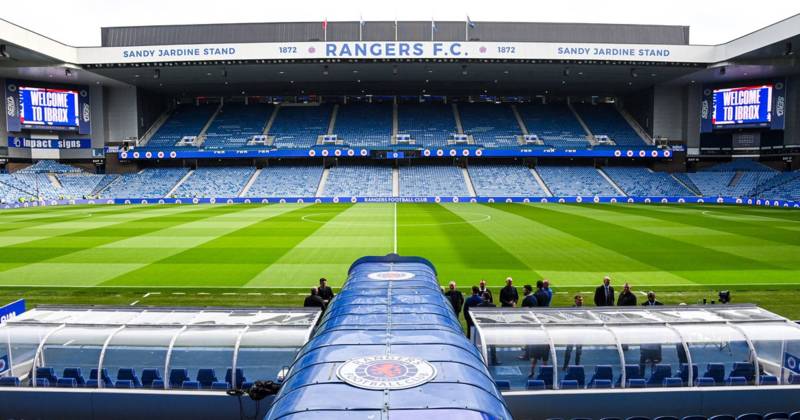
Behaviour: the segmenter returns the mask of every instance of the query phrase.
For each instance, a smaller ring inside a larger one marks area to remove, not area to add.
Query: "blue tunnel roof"
[[[268,415],[268,419],[408,419],[426,416],[446,416],[450,419],[511,419],[510,415],[479,352],[463,335],[460,324],[440,288],[433,265],[423,258],[391,255],[384,257],[365,257],[358,260],[350,267],[348,280],[329,306],[312,338],[299,352]],[[369,382],[376,371],[379,381],[397,375],[398,380],[390,384]],[[351,365],[357,382],[342,380],[349,375],[343,373]],[[377,367],[363,361],[377,359]],[[392,364],[392,360],[400,360],[399,365]]]

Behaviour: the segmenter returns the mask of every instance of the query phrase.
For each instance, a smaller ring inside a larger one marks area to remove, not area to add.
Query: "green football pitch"
[[[660,290],[770,289],[791,290],[783,296],[797,295],[800,288],[800,212],[784,209],[708,205],[546,204],[369,204],[182,205],[53,207],[10,210],[0,212],[0,298],[45,291],[57,302],[61,288],[77,288],[88,303],[105,303],[91,298],[91,289],[113,297],[111,290],[137,289],[135,293],[171,289],[229,291],[228,296],[272,287],[294,297],[324,276],[336,287],[344,281],[349,266],[357,257],[393,253],[426,257],[435,264],[442,284],[454,279],[463,290],[482,279],[497,287],[510,275],[520,285],[548,277],[556,289],[590,291],[607,274],[618,284],[629,281],[640,292],[649,288]]]
[[[486,279],[491,285],[501,285],[507,275],[523,283],[545,278],[560,286],[586,287],[597,284],[606,273],[617,282],[627,281],[640,287],[659,286],[760,284],[800,284],[800,212],[778,209],[711,206],[508,204],[339,204],[285,205],[126,206],[64,207],[11,210],[0,213],[0,285],[32,286],[260,287],[307,287],[324,275],[334,286],[343,283],[349,265],[360,256],[396,253],[426,257],[435,264],[443,284],[452,279],[464,284]]]

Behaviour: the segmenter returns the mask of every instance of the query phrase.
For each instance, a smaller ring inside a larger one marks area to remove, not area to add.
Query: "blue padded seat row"
[[[526,386],[526,390],[544,390],[546,387],[546,383],[542,380],[538,380],[534,379],[532,380],[527,380]]]
[[[499,391],[507,391],[511,389],[510,381],[506,380],[495,380],[495,383]]]
[[[566,373],[563,379],[566,380],[572,380],[576,381],[580,387],[585,387],[585,371],[583,365],[569,365]]]
[[[726,380],[726,385],[733,386],[743,386],[748,384],[746,383],[748,383],[746,378],[741,376],[731,376]]]
[[[579,387],[579,382],[576,380],[562,380],[560,383],[560,389],[578,389]]]
[[[86,379],[85,387],[88,388],[98,388],[99,384],[98,385],[99,381],[96,379],[88,379],[87,381]]]
[[[78,386],[77,381],[73,378],[59,378],[56,384],[57,387],[62,388],[75,388]]]
[[[142,370],[141,382],[143,387],[153,387],[153,381],[158,380],[162,380],[160,372],[158,369],[151,368],[147,368]],[[163,381],[161,386],[163,389]]]
[[[163,389],[165,385],[163,379],[154,379],[151,384],[151,388],[156,389]]]
[[[789,414],[785,412],[770,412],[772,413],[768,413],[763,416],[764,420],[778,420],[787,419],[789,418]]]
[[[6,377],[0,377],[0,387],[15,387],[20,386],[20,381],[18,377],[14,376],[10,376]]]
[[[681,378],[675,377],[664,378],[663,385],[665,387],[682,387],[684,384],[684,382]]]
[[[200,382],[197,381],[187,380],[181,384],[181,388],[184,389],[197,390],[201,389],[201,387]]]
[[[800,385],[800,374],[791,374],[791,375],[788,382],[790,383],[788,384],[799,385]]]
[[[720,415],[717,415],[709,417],[708,420],[736,420],[735,416],[724,414]]]
[[[764,418],[765,417],[760,414],[756,413],[746,413],[744,414],[738,415],[735,420],[763,420]]]
[[[72,368],[68,367],[63,370],[62,378],[72,378],[76,380],[77,386],[82,387],[85,385],[85,379],[82,375],[81,368],[77,367]]]
[[[629,381],[633,379],[643,379],[639,365],[629,364],[625,364],[625,373],[626,381]],[[621,386],[622,376],[621,374],[616,382],[616,386],[619,387]]]
[[[49,387],[50,385],[50,383],[48,379],[44,378],[36,378],[36,386],[39,387]]]

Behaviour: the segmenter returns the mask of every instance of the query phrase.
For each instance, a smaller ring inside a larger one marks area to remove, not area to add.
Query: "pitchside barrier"
[[[723,197],[698,197],[694,196],[672,197],[655,196],[647,197],[605,196],[580,196],[546,197],[537,196],[523,197],[507,197],[503,196],[487,197],[454,196],[402,197],[354,197],[294,197],[268,198],[246,197],[166,198],[126,198],[104,199],[50,200],[2,204],[0,208],[4,209],[72,205],[190,204],[285,204],[289,203],[300,204],[331,203],[590,203],[631,203],[654,204],[718,204],[789,208],[800,208],[800,201]]]

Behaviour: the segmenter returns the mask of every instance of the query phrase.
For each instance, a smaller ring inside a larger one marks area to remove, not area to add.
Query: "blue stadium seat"
[[[165,385],[165,381],[164,383],[163,379],[154,379],[151,383],[151,384],[150,388],[155,389],[164,389]]]
[[[747,380],[745,377],[739,376],[732,376],[727,379],[726,384],[726,385],[731,386],[742,386],[747,385]]]
[[[158,369],[151,368],[147,368],[142,370],[142,374],[141,381],[143,387],[152,387],[153,380],[161,380],[162,378]]]
[[[796,385],[800,385],[800,374],[791,374],[789,379],[788,382],[789,384]]]
[[[695,382],[697,386],[702,387],[713,386],[717,385],[716,381],[712,378],[708,377],[700,377],[702,378],[698,378]]]
[[[632,379],[643,379],[640,369],[640,365],[626,364],[625,367],[625,372],[626,380],[629,381]],[[617,387],[621,387],[622,375],[620,375],[617,380],[616,385]]]
[[[56,384],[57,387],[62,388],[75,388],[78,386],[77,381],[73,378],[59,378]]]
[[[214,369],[204,368],[199,369],[196,377],[197,382],[199,382],[201,387],[205,388],[209,388],[213,382],[217,382],[217,377]]]
[[[541,380],[537,380],[535,379],[533,380],[527,380],[526,385],[526,390],[544,390],[546,386],[545,382]]]
[[[722,415],[717,415],[709,417],[708,420],[736,420],[735,416],[726,414],[720,414]]]
[[[117,373],[117,383],[121,380],[130,380],[135,388],[141,388],[143,385],[140,379],[132,368],[120,368]]]
[[[49,387],[51,383],[50,382],[48,379],[44,378],[36,378],[36,386],[39,387]]]
[[[729,374],[729,378],[734,377],[743,377],[749,382],[754,381],[755,373],[755,368],[752,363],[744,362],[737,362],[733,364],[733,368]]]
[[[99,383],[97,379],[87,379],[84,387],[87,388],[98,388],[98,383]]]
[[[649,417],[639,416],[634,416],[624,419],[627,420],[650,420],[650,418]]]
[[[242,390],[246,390],[250,389],[253,385],[253,382],[247,382],[247,381],[242,383],[241,388]]]
[[[583,365],[572,365],[569,366],[565,375],[563,379],[566,380],[576,380],[578,384],[581,388],[585,386],[585,371]]]
[[[760,380],[760,384],[763,385],[778,385],[778,379],[776,376],[770,375],[761,375]]]
[[[665,378],[671,377],[671,366],[664,364],[655,365],[652,373],[647,382],[647,386],[662,386]]]
[[[36,369],[36,379],[44,379],[48,380],[51,384],[55,385],[57,383],[58,379],[53,368],[47,367],[40,367]]]
[[[115,388],[126,389],[132,389],[134,388],[134,384],[132,380],[128,380],[125,379],[121,380],[117,380],[115,383]]]
[[[785,420],[789,418],[789,414],[785,412],[772,412],[764,415],[763,418],[765,420]]]
[[[226,390],[230,388],[230,385],[226,382],[213,382],[210,388],[213,390]]]
[[[724,383],[725,373],[725,368],[724,364],[720,363],[710,363],[707,365],[707,369],[703,376],[703,377],[708,378],[712,378],[716,383],[720,385]]]
[[[183,389],[197,390],[201,389],[201,384],[197,381],[186,380],[182,382],[181,387]]]
[[[0,377],[0,387],[15,387],[20,386],[20,381],[18,377],[14,376],[10,376],[6,377]]]
[[[679,376],[683,383],[683,385],[687,385],[688,383],[689,372],[687,363],[682,363],[679,373]],[[698,368],[696,364],[692,364],[692,376],[694,381],[697,381],[698,377]]]
[[[169,377],[169,384],[171,388],[180,388],[184,381],[189,380],[188,371],[189,370],[185,369],[175,368],[177,369],[171,369]]]
[[[681,387],[685,384],[684,383],[681,379],[682,378],[674,377],[668,377],[663,380],[663,386],[666,387]]]
[[[104,387],[113,387],[113,382],[110,377],[106,368],[103,368],[100,373],[100,377],[98,377],[98,369],[95,368],[90,370],[90,379],[98,379],[103,381]]]
[[[562,380],[560,383],[560,389],[578,389],[579,387],[579,382],[576,380]]]
[[[635,378],[633,379],[629,379],[627,382],[627,387],[630,388],[644,388],[647,386],[647,382],[643,379],[639,378]]]
[[[680,418],[672,416],[661,416],[653,418],[653,420],[681,420]]]
[[[542,380],[545,384],[548,389],[552,388],[553,384],[553,366],[541,366],[539,369],[539,373],[535,379]]]
[[[495,380],[495,383],[499,391],[507,391],[511,389],[510,381],[506,380]]]
[[[82,375],[80,368],[64,368],[62,378],[71,378],[75,379],[78,387],[83,387],[85,384],[85,379]]]
[[[589,383],[589,388],[600,389],[605,389],[612,388],[612,381],[608,379],[594,379]]]
[[[789,417],[789,420],[800,420],[800,411],[796,411],[796,412],[791,413]]]
[[[243,383],[247,380],[242,369],[238,367],[235,372],[236,380],[236,384],[232,387],[236,389],[241,389]],[[228,368],[225,376],[225,380],[228,384],[232,384],[232,369]]]
[[[690,415],[682,418],[681,420],[707,420],[707,418],[706,416],[698,415]]]
[[[598,365],[595,367],[595,371],[589,383],[590,387],[596,380],[608,380],[609,382],[613,380],[613,368],[609,365]]]

